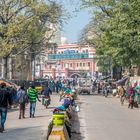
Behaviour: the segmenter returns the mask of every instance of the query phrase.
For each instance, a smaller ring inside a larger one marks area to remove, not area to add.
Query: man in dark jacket
[[[4,130],[4,125],[6,121],[7,113],[8,105],[12,106],[10,105],[12,105],[12,100],[10,95],[6,88],[6,84],[5,83],[1,83],[0,86],[0,111],[1,119],[0,130],[1,134]]]
[[[46,104],[43,102],[45,102],[45,98],[49,98],[50,100],[50,94],[52,94],[52,91],[48,85],[47,83],[46,85],[43,92],[42,101],[42,105]]]

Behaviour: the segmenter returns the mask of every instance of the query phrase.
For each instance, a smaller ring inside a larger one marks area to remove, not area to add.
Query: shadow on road
[[[78,113],[77,112],[73,112],[72,125],[72,132],[71,130],[72,135],[71,140],[82,140],[86,138],[82,135],[81,128],[82,127],[79,120]]]
[[[8,109],[8,112],[12,112],[17,111],[20,109],[18,108],[11,108],[13,109]]]
[[[33,127],[26,127],[22,128],[8,129],[3,133],[0,134],[0,140],[21,140],[19,139],[24,140],[22,139],[28,140],[32,140],[32,137],[34,137],[34,134],[39,132],[37,131],[41,129],[39,126],[35,126]],[[30,136],[29,134],[30,132]]]
[[[35,116],[35,118],[39,118],[46,117],[50,117],[52,115],[37,115],[39,116]]]

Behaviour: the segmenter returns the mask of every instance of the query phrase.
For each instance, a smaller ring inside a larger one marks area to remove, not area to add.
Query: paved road
[[[52,114],[52,109],[56,106],[60,104],[59,101],[59,99],[57,95],[52,95],[52,106],[51,104],[47,110],[46,110],[44,106],[42,106],[39,102],[37,103],[36,114],[35,113],[36,118],[29,118],[29,107],[27,107],[26,112],[26,119],[23,119],[19,120],[18,117],[18,110],[13,110],[13,111],[8,113],[8,115],[6,125],[6,132],[2,133],[0,133],[0,140],[41,140],[45,139],[45,136],[47,131],[47,127],[51,118]]]
[[[140,140],[140,109],[128,109],[127,107],[127,103],[123,106],[120,105],[119,100],[118,98],[106,98],[102,96],[98,96],[86,95],[85,96],[81,96],[81,101],[82,103],[81,108],[81,112],[79,113],[81,124],[82,133],[84,133],[84,138],[81,139],[88,140]]]

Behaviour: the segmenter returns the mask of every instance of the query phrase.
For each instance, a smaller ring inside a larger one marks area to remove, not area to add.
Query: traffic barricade
[[[67,130],[65,124],[63,126],[59,126],[55,127],[57,126],[53,127],[53,128],[50,135],[48,140],[53,140],[53,138],[58,138],[55,140],[59,139],[57,140],[61,139],[59,140],[70,140]]]

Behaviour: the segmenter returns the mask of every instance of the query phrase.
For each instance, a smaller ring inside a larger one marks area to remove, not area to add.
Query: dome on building
[[[63,45],[64,44],[68,44],[68,41],[66,37],[61,37],[61,44]]]

